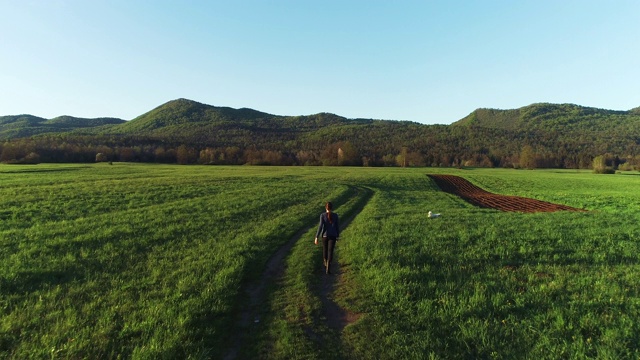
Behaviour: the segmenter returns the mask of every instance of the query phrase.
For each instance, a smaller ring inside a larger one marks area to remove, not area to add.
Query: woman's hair
[[[326,212],[327,210],[327,216],[330,224],[331,222],[332,224],[332,218],[331,213],[333,206],[331,202],[327,202],[325,206]]]

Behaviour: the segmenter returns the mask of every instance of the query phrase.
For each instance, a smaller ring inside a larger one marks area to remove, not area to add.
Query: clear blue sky
[[[246,107],[278,115],[306,115],[326,111],[347,117],[415,121],[428,124],[451,124],[479,107],[510,109],[538,102],[569,103],[623,111],[640,106],[640,0],[602,0],[406,1],[260,0],[241,1],[33,0],[0,0],[0,115],[30,114],[47,118],[63,115],[132,119],[168,101],[182,97],[217,106]]]

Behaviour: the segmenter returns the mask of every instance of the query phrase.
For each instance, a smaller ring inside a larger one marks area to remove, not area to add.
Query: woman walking
[[[326,211],[320,215],[320,220],[314,243],[318,245],[318,238],[321,234],[323,249],[323,257],[326,274],[330,274],[330,265],[332,260],[334,248],[340,232],[339,227],[339,219],[338,214],[332,213],[333,207],[331,202],[327,202],[325,206]]]

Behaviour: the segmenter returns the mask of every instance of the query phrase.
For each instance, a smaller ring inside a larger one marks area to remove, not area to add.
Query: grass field
[[[269,288],[263,300],[264,315],[241,353],[242,358],[379,358],[383,359],[462,358],[616,358],[640,358],[640,297],[638,282],[640,275],[640,177],[637,173],[605,175],[571,171],[340,168],[167,166],[132,164],[0,166],[0,357],[9,358],[222,358],[240,330],[235,319],[247,300],[242,288],[259,279],[270,256],[297,233],[304,232],[285,260],[283,276]],[[336,248],[342,274],[331,297],[359,319],[339,331],[327,326],[318,285],[322,280],[320,249],[312,244],[315,223],[326,199],[335,201],[338,213],[353,217]],[[459,175],[490,192],[524,196],[586,209],[590,211],[523,214],[476,208],[438,190],[427,176],[428,172]],[[439,219],[427,219],[428,210],[443,214]]]

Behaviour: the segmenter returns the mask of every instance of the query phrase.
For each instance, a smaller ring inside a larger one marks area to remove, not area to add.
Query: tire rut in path
[[[426,175],[431,178],[442,191],[453,194],[478,207],[495,209],[507,212],[523,212],[528,213],[539,212],[572,211],[586,211],[586,210],[524,197],[501,195],[491,193],[473,184],[467,180],[461,177],[452,175]]]
[[[238,354],[244,343],[252,332],[251,323],[259,323],[260,306],[265,300],[265,288],[275,283],[284,274],[285,268],[284,260],[296,243],[308,232],[316,226],[300,229],[287,243],[279,248],[269,259],[262,275],[258,281],[247,284],[243,290],[248,298],[248,305],[242,309],[236,318],[237,322],[235,328],[247,330],[236,335],[231,347],[222,359],[227,360],[238,359]],[[333,293],[336,281],[335,275],[328,275],[322,282],[320,292],[322,299],[324,314],[327,319],[329,327],[335,329],[342,329],[351,322],[357,320],[358,316],[347,312],[331,299],[329,299],[329,294]],[[372,194],[371,190],[357,187],[359,200],[351,216],[341,223],[341,231],[343,231],[365,206]],[[340,274],[339,264],[336,260],[332,269],[336,269],[336,274]],[[315,334],[310,333],[310,337],[317,338]]]
[[[284,272],[284,259],[298,240],[312,228],[303,228],[298,231],[288,242],[277,250],[268,261],[266,265],[265,270],[258,281],[247,284],[243,291],[248,298],[248,305],[241,310],[236,323],[235,328],[246,330],[239,333],[235,334],[235,339],[232,346],[223,359],[228,360],[236,359],[244,341],[252,332],[251,324],[260,322],[260,313],[261,305],[265,300],[265,288],[269,285],[274,284],[276,280],[282,276]]]
[[[327,324],[330,329],[340,332],[348,325],[356,321],[360,318],[361,314],[353,313],[339,306],[335,301],[333,295],[337,285],[342,282],[342,272],[338,257],[334,255],[334,260],[330,269],[333,274],[324,274],[318,288]],[[361,211],[369,200],[373,192],[369,189],[358,189],[363,192],[361,198],[353,213],[346,220],[341,221],[340,228],[341,233]],[[339,246],[339,240],[335,246]]]

